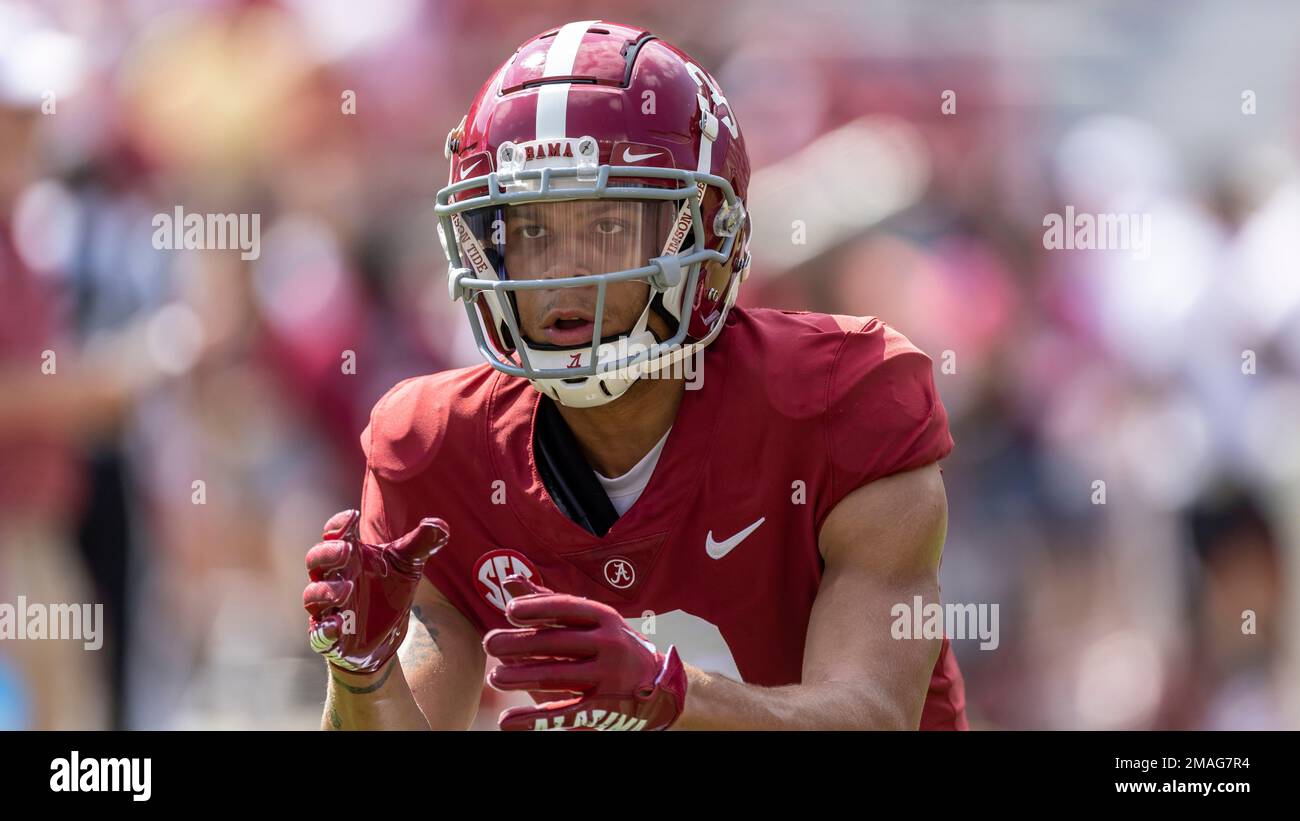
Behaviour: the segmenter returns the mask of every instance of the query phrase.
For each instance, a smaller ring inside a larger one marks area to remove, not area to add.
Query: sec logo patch
[[[522,554],[517,551],[509,549],[497,549],[486,553],[479,559],[474,568],[474,576],[476,589],[487,602],[503,612],[512,597],[502,587],[501,582],[512,575],[521,575],[539,585],[543,584],[540,574]]]

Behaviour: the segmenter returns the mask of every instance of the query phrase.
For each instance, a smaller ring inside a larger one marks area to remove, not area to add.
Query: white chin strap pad
[[[615,369],[595,376],[577,377],[570,379],[540,379],[530,380],[534,388],[564,405],[571,407],[593,407],[613,401],[627,391],[640,375],[647,370],[646,363],[631,368]],[[642,350],[648,350],[658,342],[649,330],[641,329],[612,342],[603,343],[598,348],[598,361],[602,363],[617,361]],[[540,368],[563,368],[571,361],[574,353],[590,351],[587,346],[573,350],[537,351],[529,348],[528,355],[531,363]]]
[[[606,373],[584,377],[530,380],[532,386],[540,392],[569,407],[593,407],[613,401],[627,391],[640,375],[647,370],[646,363],[630,368],[612,369]],[[600,344],[597,349],[597,361],[602,364],[613,363],[650,349],[658,342],[648,327],[653,292],[642,313],[628,334],[614,341]],[[588,365],[589,345],[565,350],[535,350],[524,342],[530,363],[539,368],[565,368],[572,362],[575,354],[580,354],[582,365]]]

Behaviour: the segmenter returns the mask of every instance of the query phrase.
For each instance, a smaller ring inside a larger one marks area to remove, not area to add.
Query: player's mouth
[[[569,346],[590,343],[593,337],[594,323],[594,316],[588,311],[580,309],[556,309],[549,312],[544,319],[542,331],[545,343],[560,346]]]

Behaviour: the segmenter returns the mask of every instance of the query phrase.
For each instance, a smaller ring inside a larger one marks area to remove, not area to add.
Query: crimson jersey
[[[799,683],[808,621],[823,571],[817,535],[829,512],[852,490],[883,476],[933,463],[952,450],[946,415],[933,384],[930,359],[879,319],[737,307],[702,359],[695,389],[685,391],[674,423],[648,485],[634,505],[599,538],[556,509],[533,459],[533,428],[541,396],[523,379],[505,375],[486,365],[406,379],[377,403],[361,440],[367,456],[361,526],[362,540],[380,544],[406,533],[425,516],[440,516],[450,525],[451,541],[425,566],[428,579],[481,632],[507,626],[502,578],[518,571],[551,588],[610,604],[663,651],[673,643],[687,663],[762,686]],[[935,667],[921,723],[922,729],[966,728],[963,682],[946,638]]]

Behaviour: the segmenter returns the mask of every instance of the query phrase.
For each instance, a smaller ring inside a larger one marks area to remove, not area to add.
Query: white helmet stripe
[[[552,139],[566,137],[568,95],[570,83],[555,83],[541,86],[538,91],[535,130],[537,139]],[[562,27],[554,38],[548,51],[542,77],[563,77],[571,74],[582,39],[595,20],[568,23]]]
[[[553,39],[551,47],[548,51],[543,73],[544,77],[566,76],[571,74],[578,50],[585,34],[596,21],[590,20],[567,23],[561,28]]]
[[[538,90],[535,130],[537,140],[566,138],[567,122],[567,105],[569,91],[571,84],[566,82],[543,85]]]

